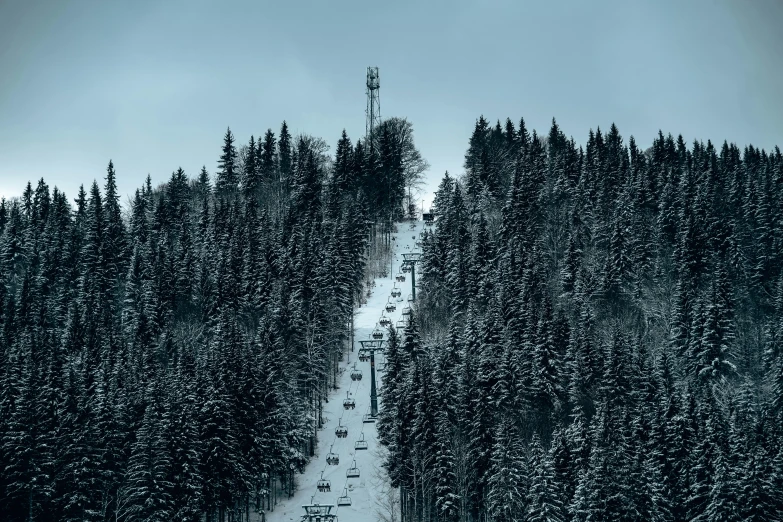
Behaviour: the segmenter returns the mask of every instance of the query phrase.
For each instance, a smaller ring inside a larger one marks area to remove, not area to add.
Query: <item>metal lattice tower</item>
[[[378,67],[367,67],[366,90],[367,99],[366,118],[366,127],[365,144],[374,134],[374,130],[380,126],[381,119],[380,114],[379,87],[380,89],[379,74]]]

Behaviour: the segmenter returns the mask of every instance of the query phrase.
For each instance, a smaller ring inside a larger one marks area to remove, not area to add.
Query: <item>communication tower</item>
[[[367,67],[366,88],[367,101],[366,116],[366,127],[365,144],[373,136],[375,129],[379,127],[381,122],[380,111],[379,90],[380,86],[379,75],[379,71],[378,67]]]

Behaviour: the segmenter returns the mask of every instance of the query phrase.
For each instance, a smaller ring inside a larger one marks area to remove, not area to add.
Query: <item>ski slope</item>
[[[390,318],[393,327],[401,319],[403,307],[410,305],[408,298],[411,293],[411,276],[407,273],[405,282],[396,283],[403,259],[402,254],[421,251],[415,245],[423,229],[423,221],[415,221],[398,223],[393,243],[392,276],[375,280],[375,286],[366,304],[359,309],[355,317],[354,350],[348,351],[340,367],[339,388],[330,394],[328,403],[324,405],[324,427],[319,432],[316,454],[311,460],[304,473],[296,477],[298,488],[293,497],[279,499],[276,507],[265,514],[266,522],[284,522],[299,521],[304,513],[303,504],[333,504],[332,513],[336,513],[339,522],[365,522],[379,519],[378,512],[388,506],[388,498],[382,498],[387,485],[381,472],[381,459],[375,423],[363,423],[363,415],[370,413],[370,362],[358,362],[359,340],[369,340],[382,314]],[[379,395],[384,373],[377,369],[384,361],[383,355],[375,352],[376,390]],[[331,492],[320,492],[316,489],[323,472],[323,478],[331,481]],[[348,438],[336,438],[335,429],[342,416],[342,423],[348,430]],[[326,458],[330,450],[339,455],[339,465],[327,465]],[[355,409],[345,410],[343,404],[347,391],[355,401]],[[360,473],[359,478],[347,478],[346,473],[355,461]],[[356,451],[353,444],[363,435],[369,449]],[[354,382],[350,375],[355,363],[362,372],[362,379]],[[351,506],[338,506],[338,497],[347,494],[351,499]],[[401,291],[400,298],[392,298],[390,294],[395,283]],[[389,299],[396,305],[396,311],[389,313],[384,310]],[[379,411],[383,407],[379,399]]]

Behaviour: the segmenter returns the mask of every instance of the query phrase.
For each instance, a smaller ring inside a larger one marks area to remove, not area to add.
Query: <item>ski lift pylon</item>
[[[307,522],[337,522],[337,516],[330,510],[335,506],[330,504],[320,505],[322,504],[312,504],[314,496],[311,500],[311,504],[302,506],[305,510],[306,514],[302,516],[302,521]]]

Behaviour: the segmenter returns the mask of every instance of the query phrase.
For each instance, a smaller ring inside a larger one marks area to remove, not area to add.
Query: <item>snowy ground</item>
[[[375,285],[366,305],[358,310],[355,321],[355,347],[342,362],[339,388],[333,392],[324,408],[324,427],[319,433],[319,440],[316,453],[303,474],[296,477],[298,489],[293,497],[280,499],[273,512],[266,512],[266,522],[284,522],[299,521],[304,513],[303,505],[313,503],[332,504],[340,522],[365,522],[379,519],[379,511],[383,512],[388,501],[388,487],[379,471],[381,455],[375,423],[363,423],[363,415],[370,413],[370,362],[358,362],[359,340],[369,340],[383,312],[395,326],[402,317],[402,309],[409,305],[408,298],[411,293],[411,278],[409,272],[404,283],[395,283],[403,260],[402,253],[421,252],[415,245],[423,229],[423,221],[416,221],[412,229],[409,222],[398,223],[395,236],[393,271],[391,277],[375,280]],[[323,478],[331,482],[331,492],[319,492],[316,487],[323,471]],[[342,425],[348,428],[348,438],[335,438],[335,430],[342,415]],[[343,405],[347,390],[356,403],[355,409],[344,410]],[[368,450],[355,451],[354,444],[362,435],[368,443]],[[360,478],[346,478],[346,472],[355,462],[360,472]],[[326,458],[330,450],[339,455],[339,465],[327,465]],[[354,362],[363,375],[361,381],[352,381],[350,375]],[[351,506],[337,506],[338,497],[346,494],[351,498]],[[394,284],[401,290],[401,301],[390,296]],[[376,371],[376,386],[379,394],[384,373]],[[385,313],[385,307],[390,299],[397,307],[393,313]],[[385,359],[376,353],[376,369]]]

